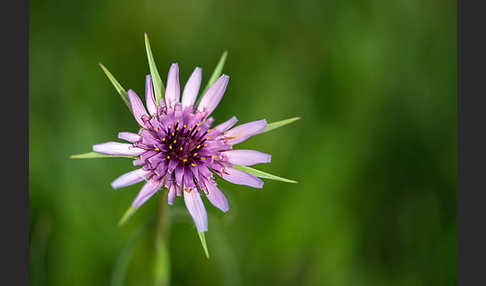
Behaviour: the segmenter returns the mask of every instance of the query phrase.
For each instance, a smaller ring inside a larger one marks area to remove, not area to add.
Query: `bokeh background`
[[[98,66],[101,61],[124,86],[143,94],[145,74],[149,74],[142,33],[149,34],[155,58],[164,83],[170,63],[178,61],[183,83],[196,66],[202,66],[205,82],[225,49],[230,53],[223,71],[232,77],[225,96],[213,115],[219,123],[235,114],[241,122],[265,118],[270,122],[302,115],[302,120],[280,129],[251,138],[238,147],[255,149],[273,154],[271,164],[256,167],[275,174],[298,180],[298,185],[267,180],[262,191],[219,181],[221,188],[227,194],[231,209],[226,215],[206,203],[210,216],[207,237],[211,258],[206,260],[193,225],[180,198],[167,212],[177,215],[170,232],[171,285],[424,285],[455,285],[456,281],[456,70],[456,1],[315,0],[297,1],[159,1],[91,0],[79,1],[31,0],[30,5],[30,277],[31,285],[152,285],[154,254],[154,218],[160,196],[154,196],[123,228],[116,225],[141,185],[113,191],[109,183],[121,174],[132,169],[131,161],[123,159],[70,160],[68,155],[89,152],[93,144],[113,140],[119,131],[135,131],[137,126],[125,105]]]

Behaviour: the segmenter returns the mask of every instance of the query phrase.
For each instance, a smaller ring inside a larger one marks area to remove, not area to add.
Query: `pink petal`
[[[135,133],[129,132],[119,132],[118,134],[118,138],[124,140],[125,140],[132,143],[139,141],[141,138],[141,136]]]
[[[217,130],[220,133],[227,131],[230,128],[236,124],[238,120],[237,119],[234,115],[233,117],[232,117],[228,120],[216,126],[213,130]]]
[[[198,168],[197,166],[192,166],[192,164],[189,168],[189,170],[190,170],[192,174],[192,178],[195,178],[197,181],[199,177],[199,173]]]
[[[223,193],[217,188],[216,184],[211,182],[207,180],[204,180],[204,181],[206,188],[206,192],[207,190],[206,196],[211,203],[222,211],[225,212],[229,210],[229,208],[227,200]]]
[[[179,163],[175,169],[175,177],[177,185],[182,186],[182,182],[184,173],[184,166],[182,162],[180,163]]]
[[[140,191],[135,199],[132,203],[133,207],[137,208],[141,205],[153,195],[156,191],[160,189],[162,185],[162,181],[158,180],[150,179],[152,180],[147,181]]]
[[[225,142],[232,145],[242,142],[252,136],[258,134],[264,130],[267,125],[266,120],[262,120],[254,121],[237,126],[232,129],[228,131],[224,134]]]
[[[203,124],[209,128],[211,126],[215,119],[212,117],[210,117],[206,119]]]
[[[178,165],[179,161],[178,159],[172,157],[169,161],[168,168],[168,172],[171,173],[173,172],[177,165]]]
[[[207,116],[212,113],[219,103],[223,96],[227,86],[229,80],[229,76],[223,74],[206,92],[202,98],[198,106],[198,111],[205,112]]]
[[[164,160],[159,163],[154,171],[154,172],[158,177],[162,177],[166,175],[166,171],[167,171],[168,164],[166,160]]]
[[[200,175],[200,176],[208,178],[212,176],[212,174],[210,170],[204,165],[199,165],[198,167],[198,171]]]
[[[148,111],[152,116],[156,114],[157,112],[157,106],[155,101],[153,88],[151,76],[149,75],[146,76],[145,94],[146,100],[146,104]]]
[[[223,172],[217,175],[219,175],[224,179],[232,183],[237,184],[249,186],[255,188],[262,188],[264,182],[257,177],[253,175],[247,173],[243,171],[232,168],[225,168]]]
[[[175,104],[179,102],[180,94],[179,74],[179,70],[178,65],[175,63],[171,65],[168,75],[167,84],[165,95],[165,97],[167,108],[174,108]]]
[[[169,187],[168,194],[168,204],[171,205],[172,205],[176,194],[175,186],[172,183]]]
[[[149,157],[151,158],[146,159],[147,163],[148,166],[152,168],[157,168],[157,167],[161,162],[165,162],[165,155],[156,151],[154,152],[158,152],[157,153],[151,156]]]
[[[114,189],[116,189],[132,185],[142,181],[147,178],[151,175],[151,171],[149,171],[142,169],[136,169],[121,176],[114,180],[111,184]]]
[[[192,107],[194,104],[196,100],[200,87],[202,76],[202,69],[198,67],[193,71],[193,72],[190,77],[185,86],[184,89],[182,97],[182,107],[185,108]]]
[[[194,182],[194,178],[195,179],[191,170],[186,166],[184,170],[184,187],[189,189],[197,187],[196,186]]]
[[[128,90],[128,95],[132,112],[136,120],[140,126],[145,126],[145,124],[141,117],[144,116],[144,115],[148,117],[148,115],[142,102],[136,93],[132,90]]]
[[[188,191],[184,191],[184,200],[187,208],[189,212],[192,217],[198,231],[199,232],[206,232],[208,229],[207,214],[203,203],[199,193],[196,189]]]
[[[93,151],[99,153],[113,155],[114,155],[137,156],[142,154],[147,151],[146,150],[139,148],[133,146],[132,144],[115,142],[107,142],[105,143],[93,145]]]
[[[222,152],[223,158],[232,164],[240,165],[245,166],[249,166],[262,163],[269,163],[271,160],[271,155],[253,150],[232,150],[228,151]]]

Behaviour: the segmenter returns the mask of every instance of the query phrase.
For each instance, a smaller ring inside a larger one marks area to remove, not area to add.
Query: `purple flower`
[[[94,145],[93,151],[104,154],[134,156],[133,165],[141,167],[123,175],[112,182],[112,187],[115,189],[146,181],[132,204],[132,208],[138,208],[163,186],[168,189],[168,203],[172,204],[176,196],[183,196],[185,204],[199,232],[204,232],[208,230],[207,215],[201,196],[203,193],[214,206],[225,212],[229,209],[227,199],[217,186],[214,174],[232,183],[262,189],[263,181],[257,177],[239,169],[233,168],[234,165],[247,166],[270,162],[271,155],[252,150],[233,150],[233,145],[244,141],[254,135],[261,133],[267,126],[267,122],[263,120],[254,121],[233,127],[237,121],[236,116],[212,128],[213,119],[210,115],[215,109],[223,97],[229,80],[228,76],[223,74],[209,88],[202,97],[199,104],[194,106],[200,88],[202,71],[197,67],[188,80],[181,95],[178,64],[172,64],[169,71],[165,95],[165,101],[161,99],[157,105],[155,100],[151,76],[147,74],[145,89],[145,105],[135,92],[128,90],[128,97],[131,110],[140,127],[139,133],[120,132],[117,137],[129,143],[110,142]]]

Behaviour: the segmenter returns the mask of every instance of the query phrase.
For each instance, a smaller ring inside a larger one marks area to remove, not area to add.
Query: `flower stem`
[[[166,215],[167,193],[165,190],[162,190],[162,194],[159,196],[158,209],[156,220],[155,247],[154,275],[154,286],[168,286],[170,283],[170,259],[168,247],[167,243],[170,226],[168,216]]]

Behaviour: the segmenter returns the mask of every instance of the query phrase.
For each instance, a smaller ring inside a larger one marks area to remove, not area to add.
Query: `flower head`
[[[199,233],[207,231],[207,214],[201,198],[202,193],[216,207],[225,212],[229,209],[227,199],[218,187],[215,180],[215,174],[232,183],[261,189],[264,183],[258,177],[233,167],[234,165],[245,166],[270,162],[271,155],[252,150],[234,150],[233,146],[261,132],[268,126],[264,119],[246,123],[233,127],[237,122],[236,116],[212,128],[213,119],[210,115],[221,101],[229,81],[229,76],[222,74],[207,90],[196,107],[195,103],[200,89],[202,73],[201,68],[196,68],[185,85],[181,96],[178,64],[172,64],[168,74],[165,99],[156,103],[151,76],[147,74],[145,86],[145,105],[133,90],[128,90],[128,97],[131,111],[140,127],[138,133],[120,132],[117,137],[129,143],[110,142],[94,145],[93,151],[105,154],[134,156],[133,165],[140,168],[122,175],[111,183],[115,189],[138,183],[145,180],[145,183],[132,203],[132,208],[137,208],[145,202],[162,187],[166,187],[168,191],[168,203],[172,204],[176,196],[182,196]]]

